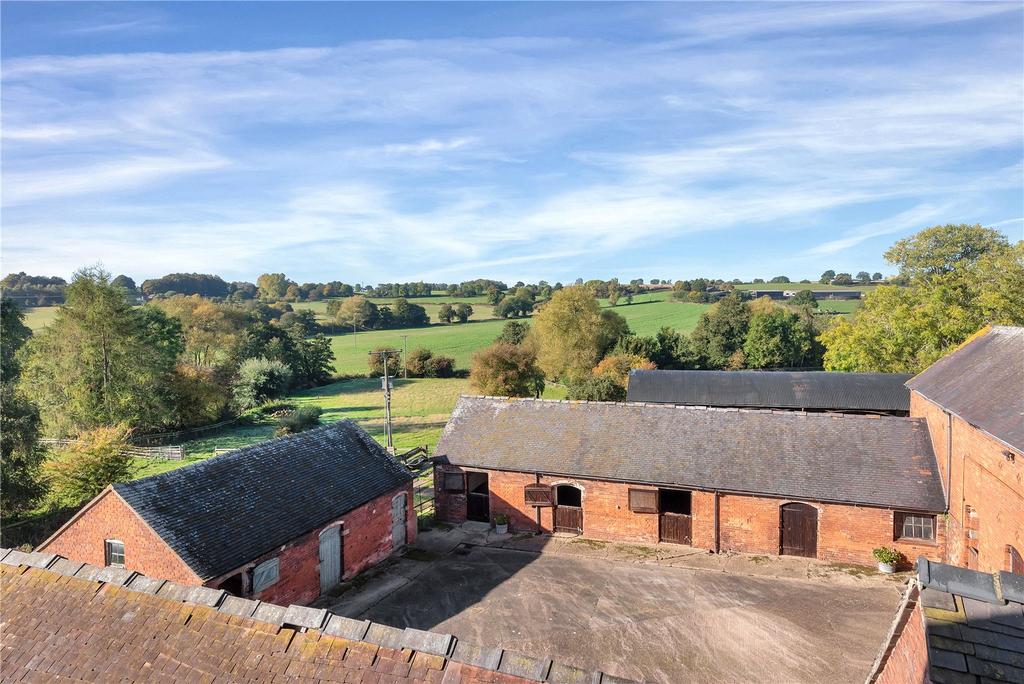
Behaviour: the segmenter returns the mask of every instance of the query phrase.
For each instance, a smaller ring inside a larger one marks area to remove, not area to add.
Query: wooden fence
[[[153,460],[180,460],[184,459],[185,454],[183,445],[165,446],[140,446],[130,445],[124,450],[134,457]],[[77,440],[63,439],[55,439],[44,438],[39,441],[45,446],[54,447],[65,447],[75,442]]]

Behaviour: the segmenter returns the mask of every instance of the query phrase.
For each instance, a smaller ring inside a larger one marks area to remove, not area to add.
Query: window
[[[526,485],[524,489],[524,497],[526,504],[534,506],[551,506],[553,502],[552,490],[549,486],[540,484]]]
[[[895,517],[895,539],[900,539],[934,541],[935,537],[935,515],[930,515],[903,513],[896,512]]]
[[[124,543],[118,540],[105,540],[105,564],[109,566],[124,567],[125,563],[125,550]]]
[[[253,593],[259,592],[277,582],[279,578],[279,558],[273,558],[262,563],[256,566],[253,571],[253,585],[252,589]]]
[[[462,473],[445,473],[443,482],[444,484],[444,490],[450,492],[460,492],[464,491],[464,478]]]
[[[688,491],[661,489],[659,492],[659,508],[661,513],[670,513],[684,515],[691,515],[692,511],[692,493]]]
[[[1014,546],[1007,545],[1006,549],[1008,558],[1007,563],[1009,573],[1024,575],[1024,559]]]
[[[629,510],[633,512],[642,513],[658,513],[658,490],[629,489],[628,493],[629,505]]]

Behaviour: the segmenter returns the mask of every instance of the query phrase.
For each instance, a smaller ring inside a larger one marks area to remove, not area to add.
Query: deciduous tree
[[[131,429],[124,425],[97,427],[83,433],[63,447],[46,463],[45,470],[52,492],[65,503],[77,503],[94,497],[109,485],[130,479],[136,470],[134,460],[128,448]]]
[[[475,353],[471,365],[470,380],[472,387],[481,394],[497,396],[524,397],[539,397],[544,388],[544,374],[538,366],[536,354],[526,345],[515,345],[502,342],[497,342]]]

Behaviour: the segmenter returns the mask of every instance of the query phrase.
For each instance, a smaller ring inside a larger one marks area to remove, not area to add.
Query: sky
[[[252,282],[262,272],[284,272],[296,282],[457,281],[480,277],[529,282],[601,278],[816,278],[825,270],[893,273],[881,255],[896,240],[933,224],[980,223],[1003,230],[1013,241],[1024,237],[1024,6],[1020,3],[453,3],[2,3],[2,17],[2,196],[0,270],[69,277],[76,268],[96,264],[140,280],[173,272],[204,272]]]

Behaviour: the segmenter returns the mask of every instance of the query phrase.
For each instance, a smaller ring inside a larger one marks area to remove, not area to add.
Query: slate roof
[[[481,647],[444,634],[350,619],[325,610],[293,605],[287,607],[239,598],[205,587],[188,587],[122,570],[118,576],[97,577],[104,570],[47,554],[0,550],[0,590],[3,596],[3,627],[0,681],[223,681],[228,682],[311,681],[469,684],[473,683],[522,684],[539,681],[554,684],[629,684],[623,679],[500,648]]]
[[[1024,682],[1024,576],[1000,572],[996,583],[993,575],[920,559],[918,563],[918,580],[922,588],[920,599],[923,613],[928,651],[929,677],[935,684],[960,684],[996,681]]]
[[[992,329],[938,361],[908,382],[908,387],[1020,452],[1024,452],[1024,351],[1024,328],[999,326]]]
[[[412,479],[407,470],[352,421],[341,421],[289,436],[273,439],[162,474],[114,485],[115,490],[202,579],[218,577],[377,497],[406,485]]]
[[[778,497],[861,504],[937,512],[945,510],[944,496],[924,419],[883,416],[683,407],[655,404],[560,401],[461,396],[439,442],[436,455],[456,465],[511,471],[534,472],[732,492],[765,494]]]
[[[630,373],[627,401],[665,403],[682,405],[848,411],[909,412],[909,391],[904,385],[912,376],[908,374],[866,373],[753,371],[635,370]]]

